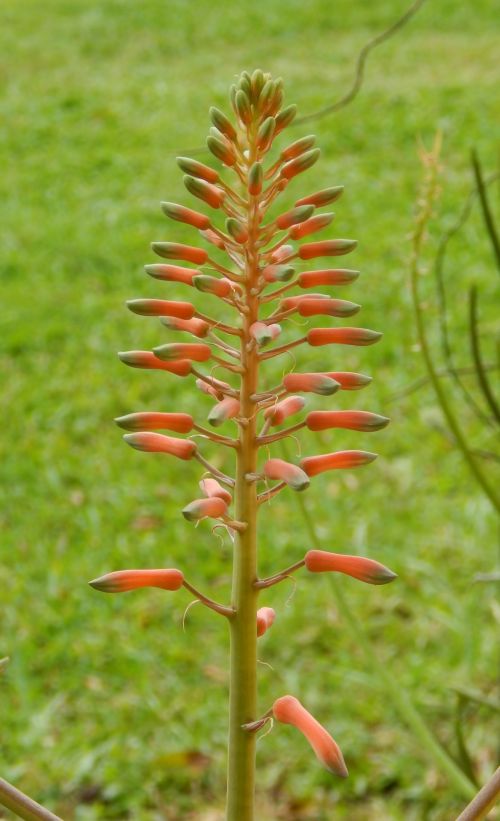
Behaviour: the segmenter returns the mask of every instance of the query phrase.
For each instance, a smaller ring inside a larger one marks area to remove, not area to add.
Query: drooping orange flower
[[[293,725],[306,737],[318,759],[326,769],[334,774],[344,778],[348,776],[348,771],[341,751],[337,743],[327,731],[303,706],[298,699],[291,695],[285,695],[275,701],[272,709],[274,718],[279,722]]]

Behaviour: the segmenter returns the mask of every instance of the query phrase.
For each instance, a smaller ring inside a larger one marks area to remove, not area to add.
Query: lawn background
[[[154,261],[148,243],[155,239],[191,241],[193,234],[164,220],[157,205],[161,198],[191,204],[173,158],[204,142],[210,103],[227,109],[227,90],[236,72],[259,66],[286,80],[286,99],[307,114],[338,97],[351,82],[356,54],[367,39],[391,23],[406,7],[402,1],[216,2],[85,0],[4,0],[0,12],[1,132],[1,455],[0,654],[12,657],[0,685],[0,773],[71,821],[189,819],[219,820],[224,790],[227,680],[227,634],[217,617],[195,606],[181,626],[188,595],[145,591],[118,598],[97,595],[85,582],[109,570],[130,566],[180,566],[194,583],[221,600],[227,596],[231,555],[204,523],[195,531],[179,510],[197,494],[197,466],[137,454],[125,447],[111,419],[132,410],[153,409],[207,414],[211,403],[181,379],[122,368],[115,351],[148,347],[166,338],[160,327],[127,313],[122,304],[131,297],[186,293],[146,279],[141,266]],[[373,385],[361,394],[310,403],[311,407],[360,407],[392,416],[392,425],[375,437],[342,433],[304,441],[303,453],[346,447],[374,448],[381,458],[363,471],[318,477],[307,496],[326,549],[372,554],[400,574],[396,585],[370,589],[346,579],[344,591],[368,631],[377,654],[402,689],[412,697],[442,741],[455,753],[456,685],[491,695],[495,684],[494,624],[499,615],[492,585],[473,584],[474,574],[491,572],[497,552],[497,530],[488,501],[482,496],[448,437],[430,387],[396,401],[392,396],[425,372],[414,329],[408,278],[409,235],[420,176],[417,140],[429,144],[438,126],[444,134],[442,196],[429,244],[429,262],[439,233],[455,220],[471,184],[468,151],[475,144],[490,172],[498,159],[498,15],[494,2],[459,3],[437,0],[426,4],[407,28],[372,55],[359,99],[342,113],[290,131],[290,140],[315,131],[323,160],[292,186],[285,202],[329,184],[344,184],[347,192],[336,207],[336,235],[357,237],[361,245],[351,261],[364,275],[341,295],[364,304],[360,324],[384,331],[383,343],[366,350],[299,353],[301,368],[350,368],[374,375]],[[277,728],[259,744],[259,819],[449,821],[464,803],[396,715],[334,602],[328,579],[300,577],[289,606],[290,587],[273,588],[261,601],[277,608],[277,623],[261,643],[261,693],[263,709],[284,692],[293,692],[329,727],[343,748],[352,776],[341,784],[320,769],[305,742],[289,728]],[[459,363],[467,364],[466,287],[475,280],[482,289],[484,344],[489,358],[495,317],[493,260],[476,211],[450,252],[446,269]],[[260,524],[263,574],[295,561],[310,544],[291,492],[276,499]],[[490,711],[469,706],[462,725],[481,781],[493,770],[495,735]],[[435,328],[435,297],[430,276],[425,282],[427,320]],[[492,442],[461,412],[475,443],[488,448]]]

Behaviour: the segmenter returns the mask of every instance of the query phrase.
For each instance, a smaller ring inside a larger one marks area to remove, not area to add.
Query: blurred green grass
[[[125,312],[124,299],[167,292],[141,274],[153,238],[189,240],[192,234],[165,223],[156,204],[162,199],[187,201],[174,155],[203,143],[210,103],[227,109],[226,92],[235,72],[258,65],[286,78],[286,97],[307,114],[340,94],[349,85],[358,48],[405,9],[405,2],[383,0],[371,5],[338,1],[249,3],[98,0],[4,0],[0,14],[1,156],[2,311],[0,317],[3,427],[0,468],[4,493],[2,509],[0,653],[12,656],[8,673],[0,682],[0,761],[4,775],[69,819],[216,819],[224,789],[228,635],[215,616],[195,607],[181,626],[187,596],[148,591],[125,597],[101,597],[85,586],[88,579],[118,567],[177,565],[198,585],[222,600],[228,594],[230,547],[211,535],[209,524],[193,530],[178,512],[196,494],[197,468],[129,451],[110,421],[121,413],[148,408],[206,413],[211,405],[183,380],[122,369],[116,350],[147,347],[164,338],[162,330]],[[344,295],[363,303],[362,324],[385,331],[383,343],[370,350],[341,353],[329,366],[370,372],[375,382],[362,394],[335,399],[335,407],[357,406],[391,415],[393,424],[373,439],[341,433],[321,438],[324,448],[363,446],[381,454],[367,470],[317,479],[307,495],[326,548],[373,554],[400,574],[396,585],[365,590],[347,579],[344,589],[371,636],[378,655],[454,755],[455,684],[489,693],[495,685],[493,657],[495,606],[492,586],[473,584],[474,574],[492,570],[497,538],[492,512],[442,430],[441,416],[429,387],[397,402],[390,397],[424,372],[415,337],[407,278],[408,238],[419,179],[417,140],[429,141],[438,126],[444,131],[443,197],[434,235],[458,212],[470,185],[467,151],[474,144],[491,170],[496,160],[493,124],[498,121],[498,16],[488,0],[470,6],[443,0],[426,5],[408,28],[372,55],[362,93],[348,110],[313,125],[324,157],[287,196],[342,182],[347,190],[335,211],[338,234],[360,239],[353,262],[364,274]],[[295,692],[331,730],[345,751],[352,777],[340,785],[319,769],[302,739],[279,727],[259,744],[259,819],[449,819],[464,804],[398,720],[336,608],[327,580],[299,578],[296,593],[276,587],[261,599],[278,610],[277,622],[261,646],[261,700],[264,709],[282,692]],[[465,295],[466,284],[476,280],[491,297],[491,258],[477,213],[452,248],[449,264],[455,341],[467,363]],[[301,556],[309,540],[290,493],[277,498],[261,520],[262,573],[273,571]],[[480,780],[490,773],[494,755],[490,713],[471,709],[464,727]],[[329,353],[316,351],[296,357],[312,371]],[[430,322],[437,320],[430,281],[427,306]],[[304,454],[319,448],[313,437],[304,439]],[[492,299],[484,308],[490,328],[495,315]],[[294,129],[292,138],[311,132],[309,126]]]

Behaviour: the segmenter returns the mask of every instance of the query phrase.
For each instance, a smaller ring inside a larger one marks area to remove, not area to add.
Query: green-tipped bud
[[[260,162],[255,162],[251,167],[249,171],[248,178],[248,189],[249,193],[253,196],[259,195],[262,191],[263,179],[263,170],[262,166]]]
[[[225,197],[225,192],[213,184],[209,183],[202,179],[187,175],[182,179],[187,190],[192,194],[216,209],[220,207]]]
[[[262,272],[265,280],[268,282],[287,282],[293,277],[295,270],[293,266],[285,264],[281,265],[270,265],[265,267]]]
[[[252,75],[251,80],[252,99],[256,101],[258,100],[260,93],[265,83],[264,75],[261,69],[255,69]]]
[[[314,135],[309,135],[296,141],[281,151],[280,159],[284,161],[288,161],[297,157],[313,147],[316,139]]]
[[[297,200],[295,204],[297,206],[311,204],[317,207],[321,207],[336,201],[342,194],[344,190],[344,186],[334,186],[320,191]]]
[[[193,284],[199,291],[212,294],[224,298],[231,294],[232,288],[232,283],[227,278],[218,278],[203,274],[197,275],[193,278]]]
[[[246,227],[243,223],[238,220],[234,218],[228,218],[226,221],[226,228],[228,232],[238,243],[243,244],[247,241],[248,237],[248,232]]]
[[[241,89],[237,91],[235,98],[235,106],[236,112],[241,122],[247,125],[251,123],[252,117],[252,113],[249,98],[245,92]]]
[[[269,116],[264,121],[259,128],[257,135],[257,146],[262,151],[267,151],[272,142],[276,126],[276,122],[273,116]]]
[[[276,132],[278,133],[291,124],[295,117],[297,112],[297,106],[294,104],[292,104],[283,109],[275,118],[276,126]]]
[[[314,205],[303,205],[294,208],[279,216],[276,220],[276,225],[280,230],[284,230],[292,226],[303,222],[311,216],[314,210]]]
[[[215,136],[209,136],[206,141],[207,146],[213,155],[224,163],[225,165],[230,167],[234,165],[236,161],[236,156],[233,148],[231,144],[218,138]]]
[[[185,173],[193,177],[201,179],[213,184],[219,180],[219,173],[210,167],[191,158],[181,157],[177,157],[177,163],[180,169]]]
[[[234,140],[237,136],[235,128],[225,114],[216,107],[210,107],[209,114],[212,122],[215,127],[230,140]]]
[[[275,90],[275,84],[271,79],[266,81],[261,92],[259,99],[259,107],[262,113],[265,113],[269,106]]]
[[[316,148],[302,154],[286,163],[281,169],[280,176],[288,180],[313,166],[320,156],[320,149]]]
[[[244,71],[240,76],[238,84],[239,89],[243,91],[250,100],[251,96],[251,78],[248,72]]]
[[[201,213],[177,204],[169,202],[162,202],[161,207],[165,215],[174,220],[182,222],[193,226],[201,230],[205,230],[210,227],[210,221],[207,215]]]

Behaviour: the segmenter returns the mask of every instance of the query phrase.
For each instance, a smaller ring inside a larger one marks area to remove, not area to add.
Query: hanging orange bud
[[[274,609],[269,607],[262,607],[257,610],[257,636],[260,637],[271,627],[275,620],[276,614]]]
[[[325,206],[337,200],[342,194],[344,190],[344,186],[338,186],[325,189],[297,200],[295,204],[297,206],[307,204],[311,204],[317,207]]]
[[[316,138],[313,134],[299,139],[281,151],[280,158],[281,160],[286,161],[292,160],[310,149],[314,146]]]
[[[265,345],[279,336],[282,327],[276,323],[268,325],[264,322],[256,321],[258,322],[253,323],[249,329],[250,333],[260,347]]]
[[[206,141],[208,147],[212,154],[224,164],[229,167],[233,166],[236,162],[236,155],[233,146],[226,140],[219,139],[215,136],[209,135]]]
[[[195,312],[194,306],[190,303],[186,302],[161,300],[162,299],[136,299],[132,300],[128,300],[126,304],[129,310],[141,316],[172,316],[181,319],[191,319]]]
[[[197,269],[192,269],[166,264],[155,264],[151,265],[146,265],[145,269],[148,274],[154,278],[166,281],[178,282],[189,285],[192,285],[193,277],[202,273]]]
[[[324,269],[320,270],[310,271],[299,274],[297,284],[302,288],[306,288],[327,285],[337,285],[350,283],[359,276],[359,272],[355,270],[343,269]]]
[[[295,270],[291,265],[269,265],[264,268],[262,272],[264,279],[268,282],[274,282],[278,281],[283,282],[287,282],[293,277]]]
[[[309,235],[326,227],[332,222],[334,216],[333,213],[326,213],[311,217],[299,225],[295,225],[290,228],[289,234],[292,239],[297,240]],[[300,207],[309,207],[307,206],[297,206]]]
[[[337,299],[320,299],[310,298],[301,302],[298,307],[298,311],[301,316],[307,317],[319,315],[326,315],[340,317],[348,317],[357,313],[361,307],[360,305],[349,301]]]
[[[210,227],[210,219],[204,214],[174,203],[168,202],[162,202],[161,207],[166,216],[174,220],[191,225],[201,230]]]
[[[263,170],[261,162],[254,162],[249,171],[248,176],[248,191],[252,196],[256,196],[260,194],[262,189],[263,179]]]
[[[367,558],[357,556],[340,554],[319,550],[309,550],[304,558],[306,568],[311,572],[339,572],[369,584],[380,585],[392,582],[398,576],[389,569],[377,561]]]
[[[225,114],[214,106],[209,109],[209,115],[214,126],[230,140],[234,140],[237,136],[235,128]]]
[[[112,572],[89,582],[90,586],[99,591],[109,593],[119,593],[145,587],[154,587],[175,592],[183,585],[184,579],[183,573],[177,569],[132,569]]]
[[[182,359],[194,360],[200,362],[207,361],[211,355],[211,350],[208,345],[201,343],[169,343],[156,347],[152,350],[156,356],[164,361],[168,361]]]
[[[297,224],[302,223],[310,217],[314,210],[314,206],[308,206],[306,205],[291,209],[278,217],[275,222],[277,226],[281,231]]]
[[[316,148],[306,152],[286,163],[281,169],[280,176],[288,180],[293,178],[298,174],[312,167],[318,159],[320,155],[320,149]]]
[[[365,451],[351,450],[346,450],[327,454],[303,458],[300,464],[305,473],[310,477],[329,470],[354,468],[372,462],[377,458],[377,454]]]
[[[218,518],[224,515],[227,510],[227,505],[224,499],[214,496],[213,497],[194,500],[185,507],[182,511],[183,516],[189,521],[198,521],[208,517],[213,518]]]
[[[202,274],[194,277],[193,281],[193,285],[200,291],[213,294],[222,298],[229,296],[232,292],[233,288],[231,281],[225,278],[219,278]]]
[[[177,157],[177,164],[185,174],[195,178],[201,179],[212,184],[217,183],[219,179],[219,175],[217,171],[206,165],[191,158]]]
[[[188,376],[191,372],[191,363],[187,360],[181,360],[174,362],[164,362],[159,359],[150,351],[128,351],[124,352],[119,352],[118,356],[123,363],[131,367],[142,369],[163,370],[177,375],[183,377]]]
[[[370,432],[377,431],[387,426],[390,420],[383,416],[371,412],[354,410],[350,411],[314,411],[308,414],[305,421],[308,428],[312,431],[319,431],[334,428],[339,428]]]
[[[310,484],[309,479],[304,470],[296,466],[281,459],[270,459],[265,463],[263,468],[264,474],[268,479],[277,480],[284,482],[296,491],[301,491],[306,489]]]
[[[315,328],[310,330],[307,335],[308,344],[312,346],[320,346],[328,344],[343,344],[357,346],[367,346],[376,343],[382,336],[382,334],[373,330],[353,327],[337,328]]]
[[[318,759],[327,770],[343,778],[349,775],[340,749],[335,741],[322,725],[308,712],[296,698],[290,695],[285,695],[274,702],[273,709],[273,716],[279,722],[293,725],[306,737]]]
[[[277,403],[277,404],[267,408],[264,414],[265,419],[269,419],[273,426],[281,424],[290,416],[302,410],[305,405],[305,401],[303,397],[299,396],[290,396]]]
[[[276,124],[276,133],[278,133],[291,124],[296,115],[297,110],[297,106],[294,104],[292,104],[283,109],[275,118]]]
[[[208,421],[212,426],[217,427],[224,423],[224,422],[237,416],[240,411],[240,403],[236,398],[230,397],[226,397],[212,408],[208,416]]]
[[[179,439],[152,432],[142,432],[138,433],[125,434],[123,438],[132,448],[145,452],[170,454],[182,459],[187,460],[191,459],[197,449],[196,445],[192,440],[186,439]]]
[[[205,250],[192,246],[169,242],[153,242],[151,245],[153,251],[158,255],[164,258],[171,259],[176,259],[188,261],[201,265],[207,261],[208,255]]]
[[[215,209],[219,209],[226,195],[221,189],[212,184],[201,179],[200,179],[187,175],[183,179],[184,185],[189,192]]]
[[[193,429],[194,421],[191,415],[184,413],[141,412],[140,412],[115,418],[115,423],[120,427],[129,431],[141,431],[160,430],[164,429],[182,433],[188,433]]]
[[[186,320],[163,316],[159,319],[161,323],[171,330],[174,330],[186,332],[200,338],[204,338],[210,329],[209,324],[202,320],[197,318]]]
[[[238,243],[243,244],[248,240],[248,232],[246,227],[243,223],[238,220],[234,218],[228,218],[226,221],[226,227],[228,232]]]
[[[288,392],[293,392],[298,391],[315,393],[321,395],[332,395],[341,388],[339,383],[327,375],[320,373],[290,373],[283,378],[283,384]]]
[[[224,500],[228,506],[232,501],[232,497],[228,490],[223,487],[217,480],[211,477],[208,477],[201,480],[199,484],[200,487],[205,496],[209,498],[218,497]]]
[[[256,143],[258,148],[263,152],[267,151],[272,142],[276,126],[276,122],[273,116],[269,116],[263,121],[258,130]]]
[[[357,241],[346,239],[335,239],[333,240],[327,240],[319,242],[306,244],[300,247],[298,253],[300,258],[304,260],[312,259],[317,257],[326,256],[337,256],[344,255],[354,250],[357,245]]]
[[[340,385],[343,390],[358,390],[368,385],[372,380],[372,378],[366,375],[353,372],[327,372],[325,375],[330,378],[336,380]]]
[[[298,310],[300,305],[306,301],[315,300],[327,302],[331,299],[328,295],[319,293],[311,293],[309,294],[284,298],[280,303],[280,310],[285,311]]]

